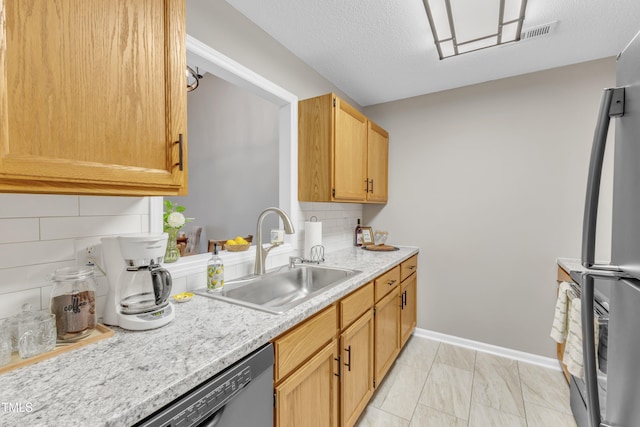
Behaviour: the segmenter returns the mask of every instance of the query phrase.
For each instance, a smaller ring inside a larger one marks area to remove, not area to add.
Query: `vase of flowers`
[[[180,257],[180,252],[177,243],[178,232],[185,224],[187,222],[192,220],[192,218],[185,218],[183,212],[185,211],[185,207],[173,203],[169,200],[165,200],[163,217],[164,231],[168,233],[168,237],[167,246],[164,258],[164,263],[172,263],[177,261]]]

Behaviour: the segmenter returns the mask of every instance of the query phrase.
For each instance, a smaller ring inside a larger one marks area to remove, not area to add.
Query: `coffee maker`
[[[102,241],[105,270],[109,284],[104,316],[103,320],[105,324],[117,326],[131,330],[146,330],[161,327],[175,318],[174,308],[168,300],[173,282],[170,273],[160,265],[166,250],[168,234],[164,233],[141,233],[113,237],[103,237]]]

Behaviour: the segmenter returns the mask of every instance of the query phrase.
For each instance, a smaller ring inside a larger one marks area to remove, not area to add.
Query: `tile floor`
[[[468,349],[413,336],[378,389],[358,422],[357,427],[576,427],[569,405],[569,388],[561,372]]]

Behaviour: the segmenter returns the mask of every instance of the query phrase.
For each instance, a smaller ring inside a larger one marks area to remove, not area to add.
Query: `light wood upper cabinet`
[[[332,197],[335,201],[361,201],[366,198],[367,162],[366,154],[367,146],[367,118],[345,102],[335,96],[335,130],[333,155],[334,161]]]
[[[28,1],[0,0],[0,192],[11,192],[141,195],[174,194],[185,191],[187,186],[185,0],[141,1],[32,0]]]
[[[325,95],[305,100],[299,102],[298,175],[298,197],[300,201],[375,203],[387,203],[388,133],[371,121],[364,115],[332,93]]]
[[[367,170],[368,172],[366,197],[368,202],[386,203],[388,198],[388,155],[389,139],[388,132],[373,122],[369,121],[367,135],[368,139],[367,148]]]

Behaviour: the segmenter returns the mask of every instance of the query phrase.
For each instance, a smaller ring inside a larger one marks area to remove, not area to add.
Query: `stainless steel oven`
[[[154,427],[192,427],[196,426],[217,427],[254,427],[273,426],[273,373],[274,353],[272,344],[268,344],[239,361],[140,422],[135,426]]]
[[[610,282],[602,280],[595,280],[595,286],[593,304],[593,315],[598,328],[598,344],[596,349],[598,394],[600,403],[600,407],[602,415],[606,414],[607,388],[608,354],[609,320],[609,310]],[[571,375],[570,382],[570,402],[572,411],[578,427],[589,427],[587,411],[587,387],[584,379]],[[581,286],[575,283],[570,283],[571,287],[574,293],[580,298],[582,297]],[[574,279],[579,278],[573,274]]]

